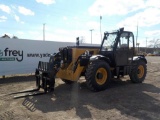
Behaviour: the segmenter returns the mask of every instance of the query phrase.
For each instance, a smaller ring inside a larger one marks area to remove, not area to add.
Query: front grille
[[[67,48],[63,48],[60,52],[61,56],[61,61],[62,59],[64,63],[70,63],[72,60],[72,49]]]

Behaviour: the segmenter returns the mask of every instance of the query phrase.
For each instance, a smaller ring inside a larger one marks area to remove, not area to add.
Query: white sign
[[[16,39],[0,38],[0,75],[6,75],[21,74],[34,73],[36,68],[38,67],[38,63],[39,61],[43,61],[48,62],[49,60],[50,55],[53,54],[59,50],[59,47],[74,46],[75,46],[75,43],[65,42],[60,42],[46,41],[28,40]]]

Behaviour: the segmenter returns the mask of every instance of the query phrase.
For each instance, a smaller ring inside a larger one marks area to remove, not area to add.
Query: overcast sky
[[[160,0],[0,0],[0,35],[9,34],[12,38],[13,34],[19,38],[26,39],[43,40],[43,25],[45,22],[45,39],[49,41],[60,41],[75,42],[76,37],[82,36],[86,43],[91,43],[91,29],[95,29],[92,32],[92,43],[101,43],[100,24],[100,16],[102,16],[101,23],[101,29],[102,33],[109,30],[114,30],[123,27],[127,31],[132,31],[136,38],[137,32],[137,23],[138,25],[138,41],[140,44],[140,46],[146,46],[146,39],[148,41],[160,38]]]

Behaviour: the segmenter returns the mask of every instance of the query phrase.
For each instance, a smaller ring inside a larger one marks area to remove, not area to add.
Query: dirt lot
[[[160,57],[147,57],[148,63],[148,73],[146,78],[143,84],[135,84],[131,83],[128,77],[126,77],[121,80],[116,80],[112,81],[110,88],[104,91],[95,93],[88,90],[86,86],[83,77],[78,84],[74,84],[73,86],[64,84],[61,80],[57,79],[56,84],[55,92],[43,95],[37,96],[26,97],[26,98],[13,99],[13,95],[7,95],[9,93],[25,89],[33,88],[35,84],[34,80],[34,76],[30,76],[26,77],[25,76],[8,78],[4,79],[0,79],[0,120],[39,120],[37,119],[44,120],[69,120],[73,119],[76,120],[85,119],[90,120],[94,119],[95,120],[118,119],[127,120],[134,119],[134,120],[138,119],[151,120],[149,119],[160,120]]]

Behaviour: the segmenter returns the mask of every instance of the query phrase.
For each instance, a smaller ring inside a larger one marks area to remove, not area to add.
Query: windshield
[[[103,43],[102,47],[102,51],[103,50],[107,51],[105,50],[109,51],[112,51],[113,49],[113,48],[117,34],[118,33],[108,33],[110,34],[106,34],[105,38],[106,38]]]

